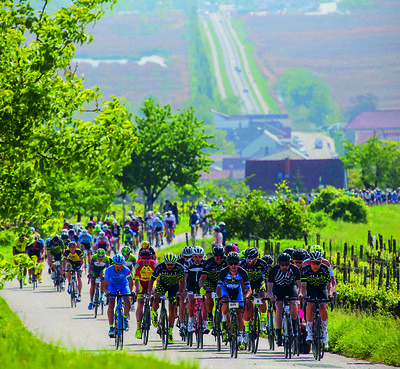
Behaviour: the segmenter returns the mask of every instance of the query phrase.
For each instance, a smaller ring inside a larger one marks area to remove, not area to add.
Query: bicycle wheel
[[[18,278],[19,280],[20,289],[24,288],[23,287],[23,282],[24,278],[23,273],[23,268],[20,267],[19,270]]]
[[[260,314],[258,310],[257,310],[253,317],[252,332],[252,349],[251,351],[255,354],[257,353],[259,341],[260,323]]]
[[[289,316],[285,316],[283,322],[284,346],[285,358],[291,359],[291,348],[292,342],[291,331],[290,326],[291,328],[291,317]]]
[[[73,282],[71,285],[70,296],[71,304],[71,308],[75,307],[74,306],[75,300],[75,288],[74,290],[75,286]]]
[[[312,348],[314,359],[319,361],[322,359],[324,351],[324,345],[322,341],[322,339],[321,322],[320,317],[314,321],[313,331],[313,335]]]
[[[275,330],[274,313],[272,309],[272,311],[268,310],[268,331],[267,329],[269,345],[270,350],[274,350],[275,348]]]
[[[145,306],[142,323],[141,329],[142,333],[143,344],[146,345],[147,345],[149,336],[150,322],[150,308],[149,304],[146,304]]]
[[[99,288],[96,288],[95,292],[93,306],[94,304],[94,318],[98,317],[97,316],[98,310],[100,303],[100,296],[99,298],[100,293]]]
[[[197,312],[198,316],[196,320],[197,320],[197,330],[196,328],[197,336],[197,348],[203,349],[203,327],[204,329],[203,323],[202,312],[200,308]]]
[[[162,341],[163,349],[166,350],[168,346],[168,323],[167,314],[165,309],[164,308],[161,312],[160,319],[160,323],[161,337]]]
[[[300,331],[299,320],[297,320],[297,330],[298,334],[297,335],[293,334],[292,350],[293,354],[299,356],[300,352]],[[295,331],[295,329],[292,330]]]
[[[231,318],[231,357],[237,358],[238,352],[238,332],[237,317],[235,312]]]
[[[115,312],[114,322],[115,336],[115,346],[116,350],[121,349],[122,349],[123,341],[123,315],[118,307]]]
[[[249,326],[248,338],[248,342],[246,343],[245,344],[245,349],[249,352],[253,351],[252,350],[253,342],[253,323],[251,320]]]
[[[217,351],[221,351],[221,338],[222,333],[221,330],[221,326],[222,314],[220,310],[219,310],[215,312],[214,321],[214,328],[213,328],[216,341],[217,341]]]

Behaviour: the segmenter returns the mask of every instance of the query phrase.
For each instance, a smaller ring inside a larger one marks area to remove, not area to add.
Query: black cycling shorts
[[[170,304],[175,305],[177,304],[176,297],[177,292],[178,294],[179,288],[179,283],[174,285],[166,285],[162,283],[159,282],[156,287],[155,292],[155,294],[160,294],[160,296],[168,296],[169,302]]]
[[[200,292],[200,288],[197,282],[197,284],[190,283],[190,281],[187,281],[186,286],[186,290],[188,294],[190,293],[199,294]]]
[[[307,297],[309,297],[311,299],[328,299],[328,294],[327,287],[325,286],[322,287],[324,288],[318,288],[310,286],[307,285]]]
[[[298,298],[298,293],[297,286],[293,284],[292,286],[282,287],[284,286],[278,286],[274,285],[273,294],[277,297],[277,301],[282,301],[284,300],[286,296],[288,296],[290,300],[297,300]]]

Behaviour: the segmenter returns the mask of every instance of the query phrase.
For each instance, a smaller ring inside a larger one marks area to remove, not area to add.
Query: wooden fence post
[[[367,285],[367,276],[368,270],[367,266],[364,266],[364,282],[363,284],[365,288]]]
[[[354,267],[356,272],[358,273],[358,259],[357,255],[354,255],[354,260],[353,258],[354,263]]]
[[[350,281],[351,271],[351,263],[349,259],[348,264],[348,281],[350,284],[351,279]]]
[[[347,253],[347,244],[345,241],[344,246],[344,257],[343,255],[344,259],[346,259]]]
[[[351,248],[351,259],[354,260],[354,245],[352,245]]]
[[[379,243],[377,239],[375,241],[376,250],[380,249],[379,248]]]
[[[372,273],[371,274],[371,278],[372,282],[374,281],[375,273],[375,261],[373,257],[371,260],[371,269]]]
[[[360,245],[360,260],[364,259],[363,258],[363,245]]]
[[[189,244],[188,233],[185,233],[186,239],[186,245],[189,246]]]
[[[338,268],[339,271],[340,267],[340,252],[337,252],[337,257],[336,264]]]
[[[305,241],[305,246],[308,246],[307,232],[305,230],[303,233],[304,243]]]
[[[387,264],[386,273],[387,271],[386,280],[386,289],[388,289],[390,285],[390,264]]]
[[[383,250],[383,237],[380,233],[379,235],[379,242],[380,250]]]
[[[370,230],[368,230],[368,238],[367,243],[369,246],[373,246],[373,242],[372,235]]]
[[[388,240],[388,249],[389,253],[392,253],[392,240]]]
[[[394,239],[393,242],[393,253],[396,254],[396,239]]]
[[[318,232],[316,235],[316,244],[320,245],[320,235]]]
[[[383,274],[384,264],[382,261],[381,265],[380,274],[379,272],[378,288],[382,287],[383,279]]]
[[[346,263],[344,258],[343,269],[343,283],[346,284],[347,282],[347,276]]]
[[[275,247],[275,253],[278,254],[280,253],[280,242],[276,242]]]
[[[332,240],[330,240],[329,243],[329,251],[330,255],[329,260],[331,263],[332,259]]]
[[[256,246],[258,250],[259,248],[259,240],[257,237],[256,242]]]

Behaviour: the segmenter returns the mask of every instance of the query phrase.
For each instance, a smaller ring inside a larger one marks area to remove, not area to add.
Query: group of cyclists
[[[184,246],[179,255],[167,251],[162,262],[158,263],[153,235],[147,240],[135,240],[142,229],[153,234],[161,223],[164,231],[171,231],[172,240],[175,223],[173,215],[166,213],[162,221],[159,215],[149,212],[144,219],[128,214],[122,229],[113,218],[107,218],[103,224],[88,223],[85,228],[65,223],[60,235],[55,235],[44,241],[33,227],[28,234],[20,234],[14,246],[14,255],[26,251],[29,256],[36,255],[39,262],[43,260],[46,252],[49,271],[54,276],[54,261],[61,261],[63,276],[65,269],[69,288],[72,269],[77,272],[79,300],[81,302],[82,282],[82,269],[86,264],[90,283],[88,310],[92,310],[96,279],[101,278],[101,302],[108,305],[109,337],[115,337],[114,319],[115,297],[118,290],[124,295],[124,328],[129,330],[129,313],[136,312],[137,329],[134,337],[142,339],[141,329],[145,299],[149,299],[151,304],[151,320],[154,327],[158,328],[158,313],[161,296],[168,296],[169,326],[168,343],[174,343],[173,331],[176,321],[181,337],[194,331],[194,316],[197,302],[195,296],[202,295],[203,333],[208,335],[214,327],[215,305],[221,304],[222,320],[220,328],[225,337],[229,320],[228,301],[240,301],[236,311],[238,322],[238,336],[239,348],[243,349],[249,338],[249,329],[252,313],[254,296],[261,298],[260,313],[260,333],[266,332],[268,324],[267,317],[267,301],[275,302],[276,345],[282,345],[282,322],[283,300],[290,299],[290,313],[293,323],[293,333],[297,335],[300,302],[302,297],[315,298],[327,301],[336,289],[336,283],[330,263],[323,256],[323,249],[315,244],[308,253],[305,249],[287,249],[277,257],[277,264],[269,254],[261,257],[256,247],[250,247],[240,252],[237,242],[227,244],[223,221],[214,230],[216,234],[210,255],[207,256],[202,246]],[[307,341],[312,340],[313,304],[308,302],[304,318],[306,322]],[[327,322],[328,318],[327,303],[320,303],[322,323],[323,341],[328,346]],[[136,309],[134,304],[137,299]]]

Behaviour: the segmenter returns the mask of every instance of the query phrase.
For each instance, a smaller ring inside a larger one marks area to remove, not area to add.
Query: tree
[[[352,106],[345,110],[344,115],[346,120],[349,121],[353,119],[362,112],[365,111],[376,111],[377,109],[377,96],[376,96],[372,94],[368,94],[366,95],[357,96],[357,97],[350,100]]]
[[[133,133],[138,139],[138,143],[131,157],[131,163],[124,167],[122,176],[118,177],[124,188],[128,191],[132,191],[136,189],[141,189],[146,197],[148,209],[152,209],[154,203],[160,194],[169,184],[178,189],[188,184],[195,186],[197,181],[200,177],[200,171],[208,171],[208,168],[213,162],[203,150],[215,147],[207,141],[213,137],[205,135],[202,126],[202,122],[196,119],[193,109],[183,110],[173,114],[169,105],[161,106],[155,103],[151,98],[144,102],[142,110],[143,116],[135,116],[136,125],[133,129]]]
[[[365,188],[368,188],[382,186],[394,186],[398,183],[390,183],[390,178],[393,178],[392,174],[395,169],[394,165],[400,157],[398,143],[390,140],[380,141],[377,137],[373,136],[364,144],[354,144],[347,141],[344,146],[347,152],[344,156],[340,158],[344,164],[344,169],[355,169],[359,171],[361,180]]]
[[[308,70],[296,69],[287,72],[279,79],[278,90],[282,97],[286,107],[293,118],[299,123],[313,123],[318,127],[324,125],[330,125],[338,121],[339,115],[339,111],[332,98],[330,89],[326,82]]]
[[[118,173],[133,149],[133,127],[123,102],[113,96],[111,101],[97,102],[101,95],[99,88],[87,89],[83,87],[84,80],[78,76],[71,62],[75,55],[75,46],[91,42],[91,36],[85,32],[86,26],[99,20],[104,12],[103,7],[115,2],[111,0],[76,0],[67,8],[60,8],[53,14],[46,14],[47,1],[43,1],[43,8],[36,12],[27,1],[17,2],[3,2],[0,11],[0,28],[1,32],[0,47],[0,224],[12,219],[44,220],[51,213],[50,196],[46,192],[46,183],[53,172],[73,173],[88,178],[94,178],[99,175]],[[94,121],[86,121],[73,115],[88,109],[97,114]]]

